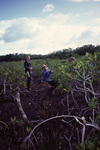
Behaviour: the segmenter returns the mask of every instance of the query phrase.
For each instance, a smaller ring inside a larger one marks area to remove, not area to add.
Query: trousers
[[[29,71],[27,71],[27,86],[28,90],[30,87],[31,79],[31,75]]]

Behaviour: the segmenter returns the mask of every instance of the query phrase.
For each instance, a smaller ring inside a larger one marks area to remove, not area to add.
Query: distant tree
[[[85,55],[86,53],[87,52],[93,54],[94,54],[95,50],[95,46],[91,44],[92,45],[85,45],[81,47],[75,49],[74,52],[80,55]]]
[[[32,54],[34,55],[29,54],[25,54],[21,53],[22,54],[14,53],[16,54],[11,54],[0,56],[0,62],[5,61],[9,61],[7,62],[12,61],[18,61],[25,60],[27,55],[30,55],[31,57],[31,59],[65,59],[69,57],[70,53],[75,57],[82,56],[86,54],[87,52],[93,54],[95,53],[93,52],[100,52],[100,45],[95,46],[91,44],[89,45],[85,45],[81,47],[79,47],[74,50],[72,48],[60,50],[54,52],[47,55],[43,55],[39,54],[40,55]]]

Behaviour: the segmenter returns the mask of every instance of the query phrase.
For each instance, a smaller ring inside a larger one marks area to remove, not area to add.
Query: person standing
[[[30,55],[27,55],[26,59],[24,63],[25,73],[27,73],[27,89],[30,90],[31,76],[32,72],[31,71],[32,69],[30,61]]]

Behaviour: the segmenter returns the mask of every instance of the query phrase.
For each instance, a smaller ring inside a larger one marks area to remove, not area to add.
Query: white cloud
[[[55,50],[61,50],[65,48],[75,48],[81,46],[85,44],[98,44],[100,40],[98,37],[99,37],[100,33],[100,18],[96,18],[95,20],[91,20],[86,23],[83,22],[81,23],[78,22],[79,15],[67,15],[61,14],[53,15],[54,14],[50,15],[46,18],[36,19],[38,18],[29,18],[31,19],[25,18],[16,19],[14,20],[4,21],[3,24],[0,21],[0,55],[6,54],[9,53],[21,53],[42,54],[47,54],[54,51]]]
[[[8,25],[9,26],[5,28],[4,27],[5,31],[2,35],[2,36],[1,40],[2,38],[5,42],[6,43],[17,41],[23,39],[29,39],[33,36],[33,32],[35,35],[36,29],[38,26],[38,21],[37,19],[33,19],[21,18],[22,19],[17,19],[13,21],[14,20],[9,21]],[[5,23],[6,25],[6,20]],[[34,22],[34,27],[33,25]]]
[[[89,30],[87,30],[82,33],[81,32],[80,39],[81,40],[85,39],[83,40],[88,39],[91,37],[91,30],[87,29]]]
[[[54,6],[51,4],[47,4],[42,11],[45,13],[48,12],[52,12],[54,10]]]

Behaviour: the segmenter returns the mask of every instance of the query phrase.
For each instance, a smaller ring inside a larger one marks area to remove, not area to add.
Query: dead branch
[[[8,128],[8,126],[5,122],[1,121],[0,120],[0,124],[3,124],[6,128],[7,130]]]
[[[3,85],[4,88],[3,93],[5,96],[6,92],[6,80],[4,80]]]
[[[78,104],[75,99],[73,93],[72,89],[71,91],[71,95],[73,99],[75,106],[78,107]]]
[[[77,127],[76,128],[78,139],[78,144],[80,144],[80,142],[79,131]]]
[[[99,131],[100,131],[100,127],[96,124],[86,123],[86,121],[84,117],[81,118],[76,116],[68,115],[60,115],[62,116],[57,116],[49,118],[41,122],[34,127],[30,133],[23,141],[23,144],[24,146],[31,137],[33,133],[34,135],[35,130],[40,126],[45,123],[52,120],[62,118],[74,118],[78,123],[84,127],[83,129],[82,138],[82,145],[84,141],[85,131],[85,126],[93,127],[94,128],[98,130]]]
[[[72,146],[70,141],[72,136],[71,135],[69,139],[64,135],[65,138],[69,143],[70,150],[72,150]]]
[[[16,99],[18,107],[21,113],[24,120],[28,123],[29,122],[27,117],[21,105],[20,98],[20,93],[18,91],[15,98]]]
[[[68,113],[69,115],[69,96],[67,91],[67,103]]]
[[[85,129],[86,127],[87,126],[83,125],[82,138],[81,146],[82,145],[84,144],[85,133]]]

